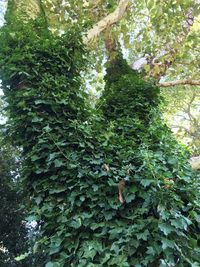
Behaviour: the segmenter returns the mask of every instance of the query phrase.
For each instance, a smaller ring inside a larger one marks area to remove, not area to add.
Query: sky
[[[1,88],[1,79],[0,81],[0,98],[3,94],[3,92]]]
[[[4,16],[6,8],[7,0],[0,0],[0,27],[3,25],[4,21]],[[1,80],[0,82],[0,96],[4,94],[3,93],[1,87]]]
[[[7,0],[0,0],[0,27],[3,25],[4,21],[4,16],[6,8]]]
[[[0,27],[3,25],[4,21],[4,13],[5,15],[6,5],[7,1],[5,0],[0,0]],[[6,120],[5,117],[3,117],[0,113],[0,124],[4,124]],[[1,79],[0,81],[0,98],[3,94],[3,92],[1,88]]]

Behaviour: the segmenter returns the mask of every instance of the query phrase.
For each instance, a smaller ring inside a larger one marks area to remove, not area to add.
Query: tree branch
[[[174,43],[167,43],[157,54],[152,57],[148,55],[139,59],[133,63],[132,67],[137,70],[142,69],[147,63],[150,67],[149,71],[150,75],[155,77],[158,78],[165,75],[166,72],[169,68],[175,61],[178,53],[184,41],[187,37],[194,23],[194,17],[193,12],[194,12],[193,8],[189,8],[185,14],[185,18],[182,24],[182,31],[177,37],[175,42],[179,45],[178,46],[175,50],[174,47]],[[164,61],[160,60],[162,57],[166,57]]]
[[[166,82],[160,82],[159,81],[158,86],[163,87],[171,87],[179,85],[187,85],[200,86],[200,80],[192,80],[188,79],[185,79],[181,80]]]
[[[90,29],[87,33],[86,37],[83,38],[83,42],[86,44],[87,44],[97,37],[99,36],[99,34],[117,22],[121,20],[127,8],[130,1],[131,0],[120,0],[118,5],[114,12],[111,13],[101,20]]]

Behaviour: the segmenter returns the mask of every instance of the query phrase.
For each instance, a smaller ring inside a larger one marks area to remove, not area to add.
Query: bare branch
[[[167,82],[160,82],[159,81],[158,86],[163,87],[171,87],[179,85],[189,85],[196,86],[200,86],[200,80],[192,80],[188,79],[184,79],[182,80],[173,81]]]
[[[114,12],[111,13],[107,16],[101,20],[96,24],[88,31],[86,36],[83,40],[85,44],[87,44],[97,37],[99,36],[99,34],[117,22],[121,20],[127,8],[130,1],[131,0],[120,0],[120,1],[117,7]]]

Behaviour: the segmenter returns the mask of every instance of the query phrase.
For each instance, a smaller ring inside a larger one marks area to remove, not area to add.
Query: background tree
[[[1,218],[0,225],[0,245],[1,249],[0,254],[0,262],[1,266],[27,266],[25,265],[16,262],[15,257],[19,256],[21,253],[25,253],[28,247],[26,243],[27,241],[28,230],[26,226],[25,217],[25,211],[22,209],[21,204],[23,199],[23,195],[18,192],[19,188],[18,175],[18,163],[13,155],[13,152],[9,146],[2,143],[1,139],[0,162],[0,181],[1,185],[0,190],[0,199],[1,203],[0,214]]]
[[[37,228],[28,223],[27,218],[28,213],[25,205],[27,197],[22,188],[22,180],[20,175],[21,161],[19,147],[15,147],[9,142],[11,141],[7,136],[7,130],[6,125],[7,113],[5,110],[5,101],[0,98],[0,109],[1,113],[0,120],[0,171],[0,199],[1,203],[0,212],[1,219],[0,224],[0,266],[4,267],[13,267],[42,266],[44,261],[42,254],[37,253],[33,255],[33,249],[36,236],[38,235]]]
[[[174,88],[163,89],[162,92],[165,99],[164,112],[165,119],[168,121],[169,126],[174,132],[176,136],[188,146],[189,146],[194,156],[199,155],[200,135],[199,114],[200,96],[200,92],[198,88],[182,87]]]

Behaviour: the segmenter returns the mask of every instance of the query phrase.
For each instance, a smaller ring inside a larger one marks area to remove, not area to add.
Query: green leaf
[[[30,254],[31,253],[23,253],[25,254],[21,254],[21,255],[16,257],[15,260],[17,261],[21,261],[27,258]]]
[[[170,221],[171,225],[175,226],[175,228],[180,229],[182,229],[187,230],[189,225],[191,224],[191,221],[189,219],[183,218],[176,218],[178,219],[174,219]]]
[[[57,186],[57,188],[50,189],[49,192],[51,194],[63,192],[68,190],[67,189],[66,186],[62,185],[64,186]]]
[[[32,160],[33,162],[38,160],[39,159],[41,158],[37,155],[33,155],[31,158],[31,162]]]
[[[52,153],[50,153],[48,160],[49,161],[50,161],[54,159],[56,158],[54,157],[56,157],[60,154],[56,152]]]
[[[97,253],[97,251],[95,249],[91,248],[85,248],[84,252],[83,257],[87,259],[92,259],[92,261]]]
[[[127,261],[127,257],[124,255],[121,255],[113,257],[110,261],[109,259],[108,266],[110,266],[114,265],[121,267],[128,267],[130,266]]]
[[[39,122],[43,121],[43,118],[39,117],[37,117],[35,116],[32,120],[32,122]]]
[[[82,225],[82,223],[81,218],[77,218],[77,219],[70,222],[69,225],[70,226],[73,228],[77,229],[81,227]]]
[[[161,223],[163,224],[159,224],[159,228],[166,236],[170,234],[171,232],[175,231],[174,227],[173,227],[166,223]]]
[[[162,245],[163,250],[164,250],[168,248],[175,248],[175,242],[171,240],[164,238],[161,239]]]
[[[55,159],[54,162],[55,167],[58,168],[64,165],[65,164],[61,161],[63,160]]]
[[[138,240],[142,240],[141,239],[145,241],[147,241],[148,238],[150,234],[148,230],[145,230],[144,232],[137,234],[136,235]]]
[[[148,246],[150,247],[147,247],[147,254],[154,256],[156,255],[156,251],[152,246]]]
[[[35,100],[35,103],[36,105],[41,104],[46,104],[48,102],[46,100],[38,99],[39,100]]]
[[[37,203],[38,206],[42,201],[44,199],[40,196],[37,196],[39,197],[34,198],[36,203]]]
[[[130,194],[127,196],[125,196],[125,199],[126,203],[129,203],[134,200],[136,196],[134,195],[136,194]]]
[[[117,183],[111,179],[109,177],[108,182],[109,186],[115,186],[115,187],[119,184]]]
[[[140,183],[145,187],[148,187],[152,182],[153,184],[154,180],[146,179],[142,179]]]
[[[52,246],[49,251],[49,255],[52,255],[58,253],[60,251],[60,247],[54,246]]]
[[[94,192],[98,191],[99,187],[98,185],[94,184],[92,186]]]

